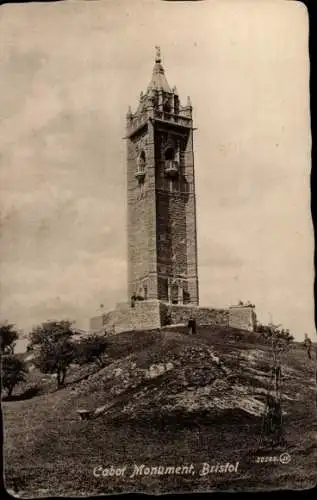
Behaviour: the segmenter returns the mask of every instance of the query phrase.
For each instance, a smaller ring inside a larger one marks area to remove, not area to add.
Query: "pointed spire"
[[[192,105],[190,97],[188,95],[187,100],[187,107],[193,108],[192,107]]]
[[[175,85],[172,90],[172,91],[176,96],[177,94],[177,89]]]
[[[127,115],[126,113],[127,118],[131,118],[132,116],[132,110],[130,105],[129,104]]]
[[[156,47],[156,51],[155,64],[153,70],[152,78],[150,83],[148,87],[148,90],[160,90],[171,94],[171,90],[166,79],[164,69],[161,63],[161,54],[160,49],[157,45]]]

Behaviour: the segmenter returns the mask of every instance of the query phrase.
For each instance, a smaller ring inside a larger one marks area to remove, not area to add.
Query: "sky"
[[[27,333],[36,324],[48,319],[72,319],[81,328],[87,328],[90,317],[100,313],[100,303],[107,311],[126,298],[126,239],[125,116],[129,105],[136,108],[140,92],[145,90],[151,78],[156,45],[160,45],[163,63],[170,86],[175,85],[183,103],[190,94],[194,110],[198,248],[198,266],[201,306],[225,307],[241,300],[255,303],[259,321],[280,323],[300,340],[305,332],[315,335],[313,285],[313,230],[310,212],[310,147],[308,16],[305,6],[300,2],[223,0],[185,3],[154,0],[88,1],[68,1],[63,2],[3,5],[0,12],[0,180],[1,234],[0,239],[1,321],[8,320]]]

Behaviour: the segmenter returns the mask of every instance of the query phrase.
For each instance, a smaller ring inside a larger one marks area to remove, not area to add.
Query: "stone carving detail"
[[[184,288],[185,286],[185,281],[180,278],[168,278],[168,283],[170,286],[175,285],[176,285],[181,288]]]
[[[176,145],[174,140],[171,134],[169,133],[167,134],[163,134],[165,135],[161,137],[161,150],[163,154],[167,149],[171,148],[175,150]]]
[[[139,155],[141,151],[146,149],[147,145],[147,141],[145,137],[140,137],[135,146],[135,148],[137,155]]]

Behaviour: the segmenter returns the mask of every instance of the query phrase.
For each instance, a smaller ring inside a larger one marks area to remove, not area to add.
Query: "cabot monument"
[[[190,98],[183,105],[175,86],[171,88],[167,80],[162,63],[160,50],[157,46],[152,76],[145,92],[141,92],[135,112],[129,108],[126,118],[127,169],[127,228],[128,252],[127,301],[117,304],[115,309],[103,315],[91,318],[90,327],[92,331],[108,331],[117,332],[141,329],[159,328],[165,325],[186,323],[191,318],[195,318],[199,324],[229,325],[250,330],[254,330],[255,316],[254,307],[241,305],[223,309],[199,306],[199,291],[197,247],[195,176],[193,137],[193,110]]]

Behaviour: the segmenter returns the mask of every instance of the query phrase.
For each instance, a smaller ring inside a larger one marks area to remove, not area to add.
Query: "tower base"
[[[142,301],[136,301],[133,306],[129,302],[118,303],[115,309],[102,316],[91,319],[90,326],[90,331],[95,331],[106,332],[114,334],[126,331],[158,329],[168,325],[183,324],[187,324],[190,318],[195,318],[198,326],[212,326],[240,328],[245,330],[254,331],[254,327],[253,314],[255,316],[253,309],[246,307],[220,309],[190,305],[176,305],[156,300],[146,300]]]

